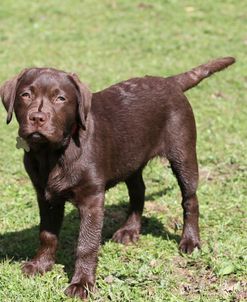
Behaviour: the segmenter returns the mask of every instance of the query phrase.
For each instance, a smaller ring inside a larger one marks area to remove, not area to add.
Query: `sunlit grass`
[[[146,196],[146,205],[143,222],[143,234],[137,245],[127,247],[110,242],[111,235],[124,220],[127,208],[127,192],[123,183],[106,193],[106,216],[97,274],[97,290],[91,299],[97,301],[243,301],[246,294],[246,257],[247,253],[246,229],[247,191],[246,187],[247,159],[246,54],[247,41],[246,28],[247,2],[225,1],[135,1],[94,0],[52,1],[26,1],[2,0],[0,10],[0,81],[4,81],[28,66],[50,66],[78,73],[81,79],[87,82],[94,92],[111,84],[131,77],[149,74],[165,76],[182,72],[216,57],[229,55],[237,57],[237,63],[226,71],[206,80],[187,94],[193,107],[197,123],[198,137],[198,156],[201,178],[199,190],[202,251],[189,256],[180,255],[177,248],[182,224],[182,214],[180,192],[170,169],[158,160],[154,160],[145,170]],[[62,294],[72,276],[74,261],[73,255],[78,228],[77,211],[69,204],[66,209],[66,214],[56,266],[52,272],[30,279],[21,275],[20,262],[33,256],[38,245],[38,211],[33,190],[22,164],[22,152],[14,147],[18,124],[5,125],[6,113],[1,106],[0,113],[2,123],[0,129],[0,188],[1,192],[0,213],[0,301],[6,302],[55,301],[73,301]]]

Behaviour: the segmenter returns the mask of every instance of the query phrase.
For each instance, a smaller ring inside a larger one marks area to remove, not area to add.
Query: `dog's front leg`
[[[103,210],[104,202],[104,193],[98,193],[85,197],[80,197],[80,201],[77,204],[81,220],[80,224],[80,228],[76,253],[75,271],[71,281],[71,283],[65,292],[68,296],[75,297],[79,297],[84,300],[88,295],[89,292],[93,290],[95,281],[95,276],[97,264],[98,256],[98,250],[100,245],[101,237],[101,233],[103,224],[104,208]]]
[[[59,204],[55,204],[49,203],[43,196],[38,196],[38,201],[40,213],[40,247],[39,247],[35,257],[30,261],[25,262],[22,267],[23,273],[27,275],[33,275],[37,273],[41,273],[42,274],[51,269],[55,262],[55,254],[57,249],[59,232],[62,224],[64,213],[64,201]]]

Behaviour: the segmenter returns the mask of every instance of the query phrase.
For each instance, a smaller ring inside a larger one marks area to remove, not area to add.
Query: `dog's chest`
[[[47,200],[51,200],[59,198],[65,199],[72,198],[72,191],[74,186],[76,186],[78,180],[77,179],[75,171],[73,168],[73,165],[69,166],[65,166],[57,164],[49,173],[47,177],[47,182],[45,188],[45,196]]]
[[[28,155],[24,157],[24,164],[27,172],[36,190],[43,195],[49,201],[60,199],[67,199],[71,198],[72,188],[76,185],[78,180],[75,175],[78,175],[78,171],[76,171],[76,167],[72,164],[66,164],[60,161],[54,160],[47,158],[38,159]]]

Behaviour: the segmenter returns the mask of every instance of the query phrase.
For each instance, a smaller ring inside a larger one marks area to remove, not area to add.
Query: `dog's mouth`
[[[34,150],[39,150],[40,148],[44,148],[48,146],[51,148],[56,149],[62,148],[68,145],[70,137],[67,133],[63,133],[62,129],[57,130],[56,132],[39,130],[40,129],[27,129],[24,127],[20,127],[18,132],[19,136],[23,139],[30,148]]]
[[[42,134],[38,132],[34,132],[30,134],[29,134],[26,139],[28,143],[32,145],[35,144],[43,144],[48,142],[48,139]]]

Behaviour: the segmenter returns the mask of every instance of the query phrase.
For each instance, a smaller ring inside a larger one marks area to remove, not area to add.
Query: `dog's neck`
[[[73,135],[70,136],[66,145],[60,148],[54,147],[50,145],[45,145],[41,148],[31,149],[30,152],[25,152],[24,162],[27,171],[31,178],[37,191],[35,184],[37,180],[46,199],[49,200],[56,198],[57,192],[62,193],[69,191],[69,189],[77,184],[77,179],[75,179],[74,175],[82,173],[75,173],[75,170],[83,170],[82,165],[76,163],[82,157],[84,152],[87,151],[82,147],[87,145],[87,140],[90,136],[88,128],[86,131],[76,126],[73,130]],[[32,169],[28,168],[32,165]],[[70,173],[64,173],[66,172],[70,171]]]

